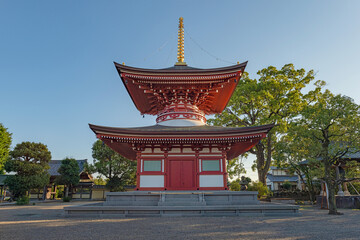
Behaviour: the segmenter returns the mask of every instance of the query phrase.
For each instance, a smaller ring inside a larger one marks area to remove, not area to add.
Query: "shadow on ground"
[[[63,214],[63,207],[79,204],[79,202],[67,203],[58,202],[54,203],[41,203],[34,206],[0,206],[0,233],[1,239],[103,239],[210,239],[359,239],[360,231],[360,210],[342,210],[345,215],[335,216],[328,215],[326,210],[321,210],[311,207],[305,207],[301,209],[302,216],[296,217],[160,217],[138,218],[65,218]]]

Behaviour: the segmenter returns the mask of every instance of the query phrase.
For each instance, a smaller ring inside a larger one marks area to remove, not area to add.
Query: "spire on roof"
[[[184,30],[183,19],[181,16],[179,19],[178,42],[178,47],[177,58],[178,62],[174,64],[176,65],[187,65],[184,61]]]

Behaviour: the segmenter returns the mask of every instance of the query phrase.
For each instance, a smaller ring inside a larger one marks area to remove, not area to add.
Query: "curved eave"
[[[218,68],[204,69],[194,68],[190,67],[176,66],[170,68],[160,69],[148,69],[132,67],[124,65],[114,62],[116,68],[120,74],[123,72],[142,75],[179,75],[186,75],[190,76],[203,75],[213,75],[224,74],[239,71],[243,72],[248,62],[247,61],[242,63],[230,66]]]
[[[148,144],[194,144],[198,143],[213,144],[221,144],[228,145],[229,149],[227,151],[227,159],[232,159],[247,151],[257,144],[271,130],[274,125],[272,124],[254,127],[232,128],[216,127],[212,126],[190,127],[168,127],[157,125],[148,127],[136,128],[118,128],[98,126],[89,124],[90,127],[100,140],[101,139],[106,144],[120,154],[130,159],[135,160],[136,158],[136,152],[131,146],[138,143],[147,145]]]
[[[124,128],[102,126],[89,124],[89,126],[95,134],[99,135],[97,134],[112,136],[121,136],[128,137],[126,136],[137,137],[149,138],[160,137],[182,137],[186,136],[187,138],[200,137],[222,137],[238,135],[242,135],[262,133],[267,133],[273,128],[274,124],[263,125],[259,126],[245,127],[228,127],[210,126],[206,125],[202,126],[180,127],[172,127],[159,125],[155,125],[146,127]]]
[[[199,69],[186,66],[176,66],[165,69],[148,69],[138,68],[122,65],[114,62],[117,71],[122,80],[124,85],[134,104],[141,114],[146,114],[155,115],[162,110],[162,106],[159,105],[155,107],[152,103],[158,101],[152,94],[144,93],[143,89],[139,88],[139,84],[145,87],[150,84],[153,86],[165,86],[169,87],[176,86],[196,86],[200,88],[203,86],[207,87],[211,84],[214,84],[234,78],[234,81],[223,83],[225,87],[218,89],[219,92],[211,96],[212,100],[211,99],[212,104],[205,104],[198,106],[200,110],[203,110],[207,115],[212,114],[221,113],[226,106],[239,81],[238,81],[245,69],[247,62],[226,67],[207,69]]]

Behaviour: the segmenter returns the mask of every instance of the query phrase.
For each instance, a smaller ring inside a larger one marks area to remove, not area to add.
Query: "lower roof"
[[[159,125],[159,124],[143,127],[123,128],[115,127],[111,127],[101,126],[89,124],[89,126],[95,134],[127,135],[136,136],[155,136],[169,137],[174,136],[184,136],[188,137],[197,136],[222,136],[237,135],[241,134],[242,135],[260,133],[267,133],[273,128],[274,124],[263,125],[259,126],[245,127],[231,127],[211,126],[207,125],[197,126],[176,127]]]
[[[175,127],[156,125],[146,127],[130,128],[121,128],[98,126],[90,124],[90,127],[98,137],[100,139],[111,148],[125,157],[131,159],[136,159],[136,151],[132,148],[137,144],[149,145],[168,144],[172,145],[191,144],[210,144],[225,145],[229,147],[227,151],[227,158],[232,159],[249,150],[261,140],[271,130],[274,125],[273,124],[251,127],[237,127],[233,128],[203,125],[205,126]]]

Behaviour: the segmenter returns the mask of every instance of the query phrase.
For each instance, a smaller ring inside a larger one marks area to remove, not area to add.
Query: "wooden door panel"
[[[171,161],[170,164],[170,187],[173,188],[181,188],[181,161]]]
[[[182,161],[181,164],[181,180],[182,188],[190,188],[194,187],[194,182],[193,165],[193,161]]]
[[[195,178],[194,165],[194,161],[190,160],[172,160],[170,161],[169,162],[169,189],[191,189],[195,188]]]

